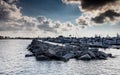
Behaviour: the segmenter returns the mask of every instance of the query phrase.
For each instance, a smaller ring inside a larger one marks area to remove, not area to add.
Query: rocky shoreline
[[[70,44],[66,45],[54,43],[49,42],[36,39],[33,39],[31,43],[28,47],[27,49],[33,54],[28,54],[24,57],[28,57],[35,56],[36,59],[41,61],[52,60],[67,61],[70,59],[74,59],[73,58],[77,60],[106,60],[108,57],[113,58],[115,57],[111,55],[113,54],[108,54],[104,52],[98,50],[100,49],[96,48],[90,48],[83,45],[83,46],[68,45]]]

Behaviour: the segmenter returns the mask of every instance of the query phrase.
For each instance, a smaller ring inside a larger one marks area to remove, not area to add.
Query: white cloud
[[[67,32],[67,31],[71,31],[71,30],[76,28],[78,26],[74,26],[72,23],[68,22],[62,23],[59,21],[52,21],[52,20],[45,17],[46,16],[32,17],[26,16],[21,13],[21,7],[17,7],[16,2],[18,2],[18,0],[9,0],[6,2],[2,0],[0,0],[0,6],[1,4],[0,11],[0,31],[11,31],[15,32],[13,31],[18,32],[34,32],[45,35],[54,34],[54,35],[57,34],[55,35],[59,34],[63,34]],[[36,35],[38,35],[37,33]]]

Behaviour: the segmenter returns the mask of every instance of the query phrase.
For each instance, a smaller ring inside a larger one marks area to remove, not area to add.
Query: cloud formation
[[[19,1],[17,0],[0,0],[0,31],[31,31],[35,32],[33,31],[38,31],[44,34],[45,33],[61,33],[71,30],[71,28],[74,28],[74,25],[71,23],[70,22],[62,23],[59,21],[52,21],[52,20],[45,17],[46,16],[32,17],[26,16],[21,13],[21,7],[18,7],[17,4]]]
[[[105,12],[100,14],[100,15],[93,18],[92,19],[94,22],[99,23],[103,23],[107,21],[109,22],[110,21],[115,21],[116,16],[117,17],[120,17],[120,13],[117,13],[113,10],[109,10]]]
[[[77,19],[78,25],[82,19],[83,20],[85,21],[83,21],[84,25],[91,24],[93,24],[93,22],[97,24],[99,23],[100,24],[111,22],[116,22],[120,21],[120,15],[119,17],[120,13],[120,5],[119,7],[120,3],[120,0],[63,0],[63,2],[68,3],[75,3],[79,4],[79,7],[80,9],[83,13],[84,14]],[[84,15],[84,19],[83,18]]]
[[[16,1],[14,0],[7,0],[7,2],[6,2],[2,0],[0,0],[0,21],[8,21],[12,20],[19,19],[23,16],[22,15],[20,11],[20,8],[17,7],[14,2]]]

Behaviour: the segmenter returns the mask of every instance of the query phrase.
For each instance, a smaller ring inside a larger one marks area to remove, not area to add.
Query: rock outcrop
[[[62,46],[58,44],[54,45],[56,44],[51,44],[48,42],[43,41],[35,39],[34,39],[28,47],[27,49],[34,54],[30,55],[26,55],[26,57],[33,56],[33,55],[35,56],[37,60],[42,60],[40,61],[45,60],[55,60],[68,61],[70,59],[74,58],[78,60],[92,60],[103,59],[107,59],[109,57],[113,57],[112,54],[107,54],[103,52],[98,50],[99,49],[90,49],[86,47],[82,47],[70,45],[64,45]]]

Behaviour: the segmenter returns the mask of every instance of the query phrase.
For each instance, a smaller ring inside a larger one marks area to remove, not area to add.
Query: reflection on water
[[[59,61],[36,61],[34,57],[25,58],[25,54],[29,53],[26,49],[27,45],[30,44],[31,40],[0,40],[0,75],[98,75],[102,74],[103,75],[110,75],[114,74],[115,75],[119,75],[120,71],[120,50],[111,49],[109,50],[105,50],[105,52],[112,53],[114,55],[118,55],[117,58],[110,58],[107,60],[103,60],[85,61],[79,61],[72,59],[71,60],[67,62]]]

